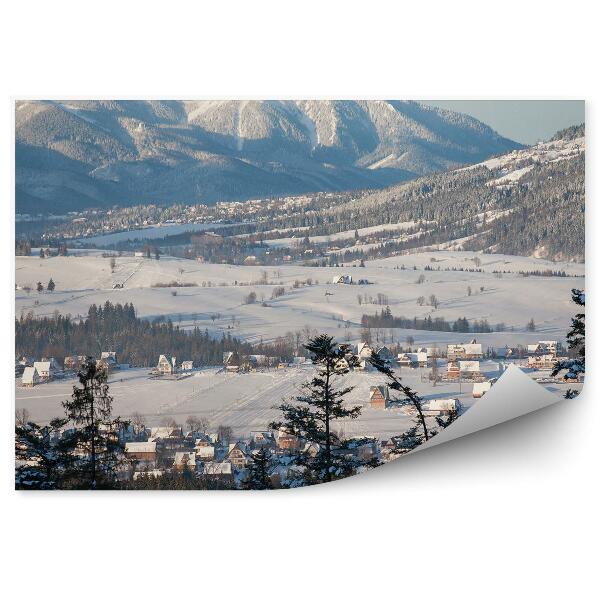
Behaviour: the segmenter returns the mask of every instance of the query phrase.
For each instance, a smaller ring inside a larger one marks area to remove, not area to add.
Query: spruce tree
[[[353,387],[339,387],[335,385],[338,380],[348,373],[350,368],[358,365],[359,361],[346,344],[337,344],[331,336],[322,334],[308,340],[304,347],[311,354],[312,362],[318,366],[317,374],[308,382],[303,385],[304,394],[297,396],[292,401],[283,403],[279,407],[283,414],[283,420],[272,422],[270,427],[305,440],[312,444],[316,444],[316,452],[310,453],[302,451],[292,455],[292,463],[301,467],[303,474],[298,482],[299,485],[309,485],[314,483],[327,482],[353,474],[363,467],[375,466],[376,461],[361,461],[355,455],[360,445],[372,441],[364,439],[345,440],[332,429],[336,421],[346,419],[357,419],[361,412],[361,406],[348,408],[344,404],[344,397],[352,391]]]
[[[572,320],[571,330],[567,333],[568,348],[574,352],[575,356],[564,361],[557,361],[554,367],[552,375],[555,376],[561,372],[566,371],[564,378],[577,381],[578,376],[585,374],[585,312],[578,312]],[[574,303],[581,307],[585,308],[585,295],[584,291],[577,289],[572,289],[572,299]],[[565,398],[573,398],[580,393],[576,390],[569,389],[565,394]]]
[[[55,288],[55,284],[52,278],[51,277],[47,285],[47,289],[49,292],[53,292]]]
[[[270,476],[272,471],[271,456],[268,450],[262,448],[251,453],[251,461],[248,467],[248,472],[246,477],[242,483],[242,489],[248,489],[261,490],[272,489],[272,484]]]
[[[71,400],[62,403],[67,417],[75,426],[77,449],[83,457],[78,464],[82,486],[94,489],[100,487],[114,487],[116,480],[116,469],[123,460],[122,449],[119,442],[119,430],[128,424],[118,419],[111,419],[113,398],[109,394],[106,370],[97,366],[96,362],[92,357],[88,357],[78,374],[79,386],[74,386]]]
[[[44,490],[70,487],[70,479],[75,459],[73,452],[74,448],[74,437],[72,433],[62,430],[67,423],[67,419],[54,419],[47,425],[43,426],[29,421],[25,423],[18,423],[15,428],[15,456],[18,464],[15,474],[15,489],[37,489]]]

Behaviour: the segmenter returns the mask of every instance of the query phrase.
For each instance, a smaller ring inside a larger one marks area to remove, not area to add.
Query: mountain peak
[[[58,212],[85,207],[150,202],[207,202],[332,190],[346,190],[382,187],[458,165],[473,163],[519,147],[474,118],[410,101],[387,100],[304,100],[112,101],[36,101],[16,103],[16,195],[18,212]]]

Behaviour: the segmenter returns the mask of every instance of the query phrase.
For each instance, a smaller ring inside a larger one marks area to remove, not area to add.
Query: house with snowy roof
[[[394,361],[394,355],[391,350],[386,346],[384,345],[377,348],[376,352],[380,359],[381,359],[386,362],[390,363]]]
[[[399,353],[397,356],[397,361],[400,366],[419,367],[427,367],[427,352],[408,352],[406,353]]]
[[[231,463],[227,462],[212,462],[202,463],[197,472],[210,481],[223,483],[228,485],[233,483],[233,467]]]
[[[151,468],[156,465],[157,455],[157,442],[127,442],[125,445],[125,453],[128,458],[137,461],[143,468]]]
[[[176,357],[164,355],[160,355],[156,369],[159,374],[174,374],[177,370]]]
[[[372,408],[380,409],[384,409],[388,407],[390,400],[389,393],[389,389],[387,385],[379,385],[375,386],[371,386],[369,396],[369,403]]]
[[[424,404],[424,412],[429,415],[437,416],[446,415],[452,412],[459,412],[462,407],[461,401],[457,398],[444,398],[440,399],[433,399]]]
[[[348,274],[344,274],[340,275],[337,275],[333,277],[332,282],[334,284],[352,284],[352,276]]]
[[[181,472],[188,471],[192,471],[192,472],[196,470],[196,453],[187,451],[179,451],[175,453],[173,464],[173,467],[176,471]]]
[[[448,360],[455,360],[459,359],[470,360],[475,360],[483,358],[482,344],[473,339],[469,344],[450,344],[447,348],[447,354]]]
[[[248,463],[249,457],[249,453],[246,446],[243,442],[238,442],[234,443],[230,443],[228,451],[225,460],[229,461],[235,469],[243,469]]]
[[[538,341],[536,344],[527,344],[527,351],[528,355],[536,355],[551,354],[556,359],[558,345],[557,341]]]
[[[207,462],[215,460],[215,447],[211,445],[205,446],[196,446],[195,448],[196,460],[200,462]]]
[[[41,379],[35,367],[31,366],[32,367],[25,367],[22,377],[22,387],[33,387],[41,382]]]
[[[233,372],[238,372],[241,367],[241,359],[238,353],[229,351],[223,353],[223,364],[226,371]]]
[[[301,442],[299,438],[283,430],[279,430],[276,435],[277,439],[277,445],[279,449],[283,450],[298,449]]]
[[[53,378],[56,373],[60,370],[57,366],[56,360],[52,359],[47,360],[35,361],[33,366],[42,380],[49,380]]]
[[[75,371],[80,369],[86,361],[87,357],[84,355],[74,355],[70,356],[66,356],[64,360],[64,370],[71,370]]]
[[[527,367],[538,370],[552,370],[556,362],[556,356],[552,354],[536,354],[528,357]]]

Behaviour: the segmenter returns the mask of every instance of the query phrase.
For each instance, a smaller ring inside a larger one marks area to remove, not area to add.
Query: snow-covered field
[[[190,415],[207,417],[213,430],[220,425],[231,425],[236,436],[245,437],[250,431],[266,429],[271,421],[282,417],[277,405],[301,393],[301,385],[312,376],[315,367],[309,365],[244,374],[223,373],[216,368],[201,369],[186,379],[176,380],[150,378],[148,369],[138,368],[112,372],[109,380],[110,392],[114,399],[113,413],[127,419],[135,412],[142,413],[147,426],[157,426],[166,418],[172,418],[182,425]],[[339,381],[345,385],[354,386],[354,390],[347,396],[347,405],[352,406],[359,405],[363,407],[361,414],[357,420],[338,421],[336,425],[346,436],[371,435],[384,439],[403,431],[410,426],[411,418],[404,409],[374,409],[369,406],[369,386],[385,383],[384,377],[376,372],[352,372]],[[33,421],[44,423],[64,413],[61,403],[71,395],[75,378],[57,380],[30,388],[16,387],[16,409],[27,409]],[[425,400],[437,398],[458,397],[466,410],[476,401],[472,397],[472,383],[440,383],[434,387],[425,379],[430,369],[397,368],[403,382],[420,393]],[[482,361],[481,370],[490,378],[500,376],[504,365],[496,361]],[[567,389],[565,385],[553,384],[546,386],[550,391],[562,394]]]
[[[37,316],[50,316],[56,311],[76,317],[86,315],[91,303],[133,302],[140,317],[151,318],[165,316],[184,327],[200,326],[218,335],[225,331],[253,342],[269,340],[306,327],[334,335],[339,339],[357,341],[360,336],[360,321],[363,314],[372,314],[383,307],[364,300],[365,295],[375,299],[382,293],[395,316],[444,318],[451,321],[457,318],[487,319],[491,325],[505,323],[505,332],[477,335],[485,347],[523,344],[544,339],[564,340],[574,310],[570,298],[570,289],[585,285],[582,277],[524,277],[517,272],[548,269],[563,270],[572,275],[584,275],[584,264],[550,262],[533,258],[446,251],[405,255],[368,262],[366,267],[311,268],[295,265],[271,267],[206,264],[165,256],[158,260],[129,257],[118,257],[115,272],[111,273],[109,259],[93,254],[42,259],[35,257],[16,257],[16,315],[31,311]],[[403,330],[381,332],[381,342],[404,341],[410,334],[417,344],[465,341],[473,335]],[[370,280],[371,286],[331,284],[332,277],[344,273]],[[417,305],[417,297],[424,296],[427,300],[432,293],[439,300],[438,308]],[[156,288],[153,284],[170,282],[195,283],[196,287]],[[39,294],[34,290],[38,281],[45,286],[52,276],[56,290]],[[476,268],[476,258],[481,260],[482,273],[423,269]],[[285,295],[272,301],[270,296],[276,284],[285,286]],[[245,297],[252,291],[257,292],[257,303],[245,305]],[[294,281],[310,278],[314,284],[293,288]],[[533,317],[537,331],[528,333],[524,326]],[[267,274],[269,285],[258,285],[264,270]],[[511,271],[498,279],[493,270]],[[125,285],[122,289],[112,289],[116,283]],[[420,275],[425,277],[424,283],[416,283]]]
[[[550,269],[563,270],[572,275],[584,275],[584,265],[569,263],[559,264],[533,258],[446,251],[406,255],[369,262],[366,267],[310,268],[294,265],[270,267],[204,264],[166,256],[158,260],[119,256],[114,274],[108,259],[94,253],[43,259],[28,257],[16,257],[16,314],[32,311],[38,317],[55,313],[85,316],[91,303],[133,302],[140,317],[153,318],[166,315],[182,326],[200,326],[219,336],[223,330],[253,342],[270,339],[309,327],[313,331],[330,333],[341,340],[359,341],[362,313],[372,314],[383,307],[364,300],[382,293],[395,316],[442,316],[451,321],[459,317],[488,320],[491,325],[503,322],[507,331],[475,335],[485,348],[554,339],[564,342],[574,309],[570,299],[570,289],[585,285],[582,277],[524,277],[517,272]],[[134,410],[144,415],[148,425],[157,425],[167,416],[183,423],[188,415],[206,415],[213,426],[230,425],[238,437],[265,426],[280,415],[275,406],[299,393],[301,385],[312,375],[312,365],[247,374],[227,374],[210,367],[179,381],[150,379],[147,369],[122,370],[111,375],[110,389],[114,399],[114,413],[128,418]],[[376,410],[368,406],[369,386],[384,382],[378,373],[353,372],[344,381],[356,387],[348,401],[365,406],[360,419],[342,424],[346,435],[368,434],[386,438],[408,428],[411,418],[400,409]],[[74,380],[59,380],[29,388],[16,387],[16,408],[27,408],[33,420],[45,421],[62,414],[61,402],[71,393]],[[402,380],[428,398],[459,397],[467,408],[473,401],[471,384],[440,384],[435,387],[421,378],[429,369],[401,369]],[[468,341],[474,335],[401,329],[371,332],[382,342],[406,342],[407,335],[414,337],[414,345]],[[334,276],[344,273],[371,281],[370,285],[347,285],[330,283]],[[440,303],[437,309],[417,305],[417,297],[434,294]],[[481,365],[488,378],[500,375],[499,362],[489,361]],[[39,294],[34,290],[38,280],[45,285],[52,276],[57,290]],[[169,282],[196,283],[196,287],[156,288],[152,284]],[[272,289],[283,284],[286,294],[272,301]],[[481,268],[483,273],[424,269]],[[253,290],[259,298],[255,304],[245,304],[244,299]],[[537,331],[527,332],[524,326],[533,317]],[[311,278],[313,284],[293,287],[295,281]],[[546,386],[555,393],[565,393],[561,384]],[[270,284],[258,285],[265,270]],[[494,270],[508,271],[499,279]],[[114,283],[123,283],[123,289],[113,289]],[[420,275],[425,277],[423,284],[416,283]]]
[[[222,424],[231,426],[235,434],[241,437],[254,430],[266,429],[270,421],[280,418],[281,414],[276,406],[300,393],[302,384],[310,378],[315,368],[311,365],[244,374],[223,373],[214,368],[199,371],[192,376],[178,381],[153,379],[149,377],[149,369],[132,369],[115,372],[109,377],[110,392],[114,399],[113,413],[127,418],[135,411],[142,413],[148,426],[157,425],[167,416],[183,424],[189,415],[200,415],[208,418],[213,429]],[[411,417],[402,409],[372,409],[368,403],[370,386],[384,383],[384,377],[375,372],[352,372],[339,381],[356,387],[347,398],[348,405],[362,405],[364,410],[358,420],[336,423],[348,435],[376,435],[384,437],[398,434],[409,426]],[[75,379],[54,381],[31,388],[16,387],[16,409],[26,408],[35,422],[44,422],[63,414],[61,402],[71,394]],[[470,384],[440,384],[434,388],[421,381],[421,375],[427,373],[427,369],[405,369],[401,370],[403,381],[424,394],[428,398],[459,397],[466,407],[472,403]],[[489,363],[490,376],[497,375],[497,363]]]

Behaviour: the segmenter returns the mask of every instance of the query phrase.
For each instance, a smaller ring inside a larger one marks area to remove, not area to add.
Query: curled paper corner
[[[531,379],[517,365],[510,365],[490,390],[458,419],[431,439],[416,448],[413,452],[417,452],[476,432],[508,421],[551,405],[561,400],[560,396],[555,395]]]

